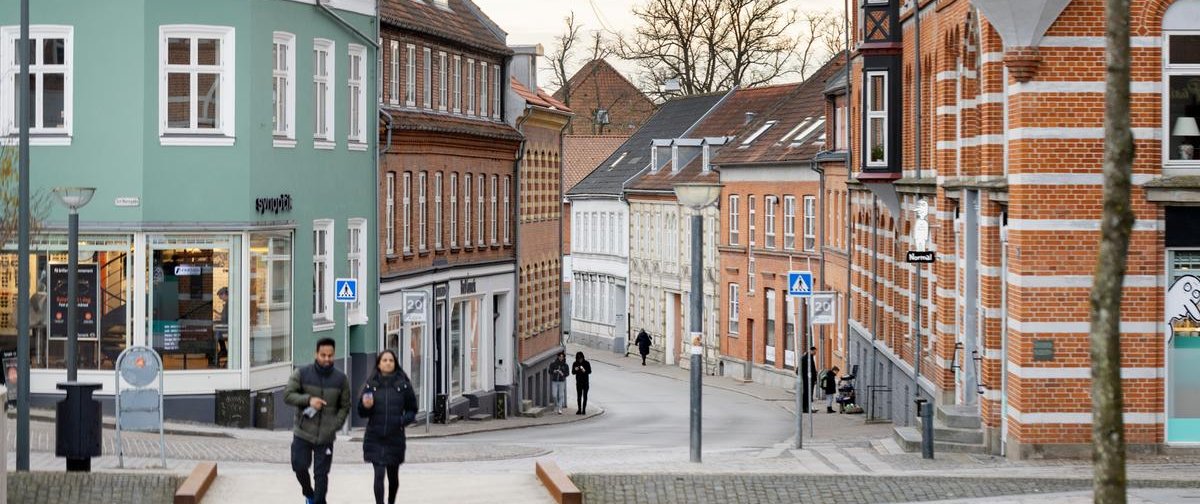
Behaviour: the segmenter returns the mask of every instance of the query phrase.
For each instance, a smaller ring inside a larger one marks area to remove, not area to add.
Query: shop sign
[[[97,324],[98,312],[98,304],[99,272],[96,264],[78,264],[76,284],[77,322],[76,327],[78,339],[96,339],[98,334]],[[68,264],[50,264],[51,305],[50,338],[67,338],[68,289]]]
[[[196,265],[177,265],[174,269],[175,276],[198,276],[203,274],[203,267]]]
[[[140,206],[140,197],[117,197],[114,201],[114,205],[118,207],[136,207]]]
[[[255,209],[257,213],[261,215],[269,212],[275,214],[292,211],[292,198],[290,194],[282,194],[276,197],[257,198],[255,201]]]

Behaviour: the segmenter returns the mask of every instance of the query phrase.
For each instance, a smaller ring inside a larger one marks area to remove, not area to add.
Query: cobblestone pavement
[[[13,504],[95,503],[151,504],[172,504],[175,491],[185,478],[181,476],[162,474],[106,473],[31,472],[27,473],[9,473],[8,478],[8,503]]]
[[[784,474],[725,474],[691,475],[574,474],[571,478],[583,492],[587,504],[626,503],[655,503],[686,502],[690,504],[749,502],[760,504],[810,502],[894,503],[905,502],[922,502],[952,499],[971,499],[1020,494],[1042,494],[1086,490],[1091,486],[1091,480],[1039,479],[892,477],[835,475],[823,476]],[[1131,486],[1144,487],[1200,488],[1200,480],[1174,482],[1134,481]]]

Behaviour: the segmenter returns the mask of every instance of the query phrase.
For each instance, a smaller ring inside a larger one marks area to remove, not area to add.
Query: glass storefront
[[[481,298],[469,298],[453,302],[450,316],[449,353],[451,396],[454,397],[482,389],[480,360],[481,342],[480,318]]]
[[[276,232],[250,234],[250,359],[253,367],[290,361],[292,325],[292,241],[290,232]]]
[[[1200,443],[1200,317],[1195,316],[1200,310],[1197,306],[1200,301],[1200,250],[1176,250],[1168,252],[1170,284],[1166,297],[1166,321],[1170,325],[1167,352],[1168,383],[1167,442]]]
[[[148,291],[150,301],[148,334],[152,346],[162,357],[165,370],[239,369],[240,365],[241,338],[238,329],[238,250],[240,239],[235,236],[160,236],[149,239],[151,273]]]

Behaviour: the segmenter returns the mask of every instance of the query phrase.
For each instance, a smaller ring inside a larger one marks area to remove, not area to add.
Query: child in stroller
[[[838,393],[836,400],[839,406],[839,413],[847,413],[849,414],[862,413],[863,409],[856,404],[856,391],[853,383],[855,378],[855,372],[839,378]]]

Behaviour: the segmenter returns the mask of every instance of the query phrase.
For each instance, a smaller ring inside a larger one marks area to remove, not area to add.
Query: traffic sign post
[[[430,306],[429,297],[429,292],[420,290],[407,290],[402,292],[402,319],[404,324],[427,324],[430,318],[428,311]],[[421,367],[422,371],[421,379],[426,383],[432,383],[432,372],[431,367],[423,362]],[[425,418],[425,429],[426,433],[430,432],[430,425],[432,414],[428,409]],[[396,344],[403,348],[403,338]],[[423,339],[428,331],[422,331]],[[411,331],[412,327],[407,327],[405,331]],[[403,354],[403,349],[401,348],[399,353]],[[419,358],[424,359],[424,354]],[[419,408],[425,406],[420,404]],[[424,341],[421,346],[425,346]]]
[[[351,379],[351,356],[349,346],[349,328],[350,324],[349,313],[349,307],[358,301],[358,296],[357,279],[353,278],[337,278],[335,281],[335,301],[343,304],[344,310],[344,329],[343,350],[345,358],[344,365],[344,369],[347,379]],[[343,428],[343,433],[348,433],[350,425],[350,416],[348,416]]]
[[[805,334],[801,341],[800,349],[803,349],[802,362],[797,364],[796,394],[797,437],[795,447],[799,449],[803,447],[803,414],[805,409],[809,409],[810,419],[810,437],[812,428],[811,407],[811,399],[808,395],[809,391],[804,389],[804,381],[809,373],[808,367],[813,358],[808,352],[809,345],[809,335]],[[813,275],[811,271],[788,271],[788,292],[789,296],[799,297],[802,303],[801,310],[807,309],[807,299],[813,295]],[[806,399],[810,402],[807,406],[803,403]],[[811,326],[808,333],[811,334]],[[811,383],[808,389],[811,390]]]
[[[836,292],[818,292],[812,294],[809,304],[809,319],[812,325],[831,325],[836,324]]]
[[[788,276],[789,296],[807,297],[812,295],[813,275],[811,271],[789,271]]]

